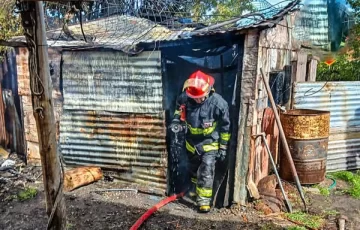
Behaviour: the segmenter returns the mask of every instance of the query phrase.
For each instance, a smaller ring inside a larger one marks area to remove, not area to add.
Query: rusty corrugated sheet
[[[154,188],[166,190],[166,174],[167,162],[165,120],[162,106],[162,85],[159,52],[146,52],[136,57],[129,57],[119,52],[64,52],[63,79],[64,108],[60,126],[60,147],[66,163],[72,165],[96,165],[106,169],[114,169],[118,178],[123,181],[149,185]]]
[[[161,67],[160,52],[143,52],[139,56],[131,57],[119,52],[82,51],[84,52],[65,52],[63,55],[63,76],[64,110],[89,110],[138,113],[158,113],[162,112],[163,88],[162,90]]]
[[[327,163],[327,171],[334,171],[360,169],[360,93],[360,82],[348,81],[350,82],[330,82],[326,83],[322,82],[295,83],[293,98],[294,108],[300,108],[324,110],[330,111],[330,132]]]
[[[108,169],[116,169],[121,171],[120,175],[121,179],[131,182],[138,182],[148,184],[165,189],[166,181],[166,170],[167,160],[165,136],[164,123],[164,118],[162,114],[153,114],[149,115],[139,114],[129,114],[95,111],[65,111],[62,117],[60,129],[61,136],[60,140],[62,153],[67,164],[76,165],[96,165]]]

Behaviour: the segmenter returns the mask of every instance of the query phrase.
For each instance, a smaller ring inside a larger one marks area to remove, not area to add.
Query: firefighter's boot
[[[199,206],[199,212],[204,213],[208,213],[210,210],[210,206],[208,205],[201,205],[203,206]]]

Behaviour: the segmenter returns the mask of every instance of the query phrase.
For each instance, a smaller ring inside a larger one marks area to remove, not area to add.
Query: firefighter
[[[187,127],[185,144],[189,161],[189,171],[191,178],[191,187],[188,194],[192,197],[196,197],[196,200],[199,211],[205,213],[210,211],[210,204],[213,193],[213,184],[215,169],[215,164],[216,160],[224,161],[226,156],[227,149],[230,138],[230,124],[228,104],[220,95],[216,93],[213,87],[215,82],[214,78],[200,71],[195,71],[184,84],[183,90],[182,94],[178,97],[172,125],[178,125],[180,122],[180,118],[184,117]]]

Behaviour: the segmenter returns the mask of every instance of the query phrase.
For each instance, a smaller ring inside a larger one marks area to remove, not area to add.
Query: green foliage
[[[347,44],[349,49],[351,50],[353,58],[358,59],[360,58],[360,24],[355,24],[352,29],[351,28],[350,34],[347,40]],[[349,5],[351,6],[354,11],[354,13],[355,21],[359,22],[360,16],[360,0],[348,0]]]
[[[210,22],[227,20],[235,17],[239,17],[245,11],[251,11],[253,8],[251,1],[247,0],[196,0],[193,9],[192,13],[195,21],[208,21]],[[206,16],[210,13],[213,17],[207,19]]]
[[[37,194],[38,193],[37,189],[29,187],[26,188],[22,191],[18,193],[17,197],[19,201],[24,201],[34,198]]]
[[[67,222],[66,227],[67,230],[70,230],[75,229],[74,226],[74,224]]]
[[[328,66],[322,62],[318,68],[318,72],[317,81],[360,81],[360,24],[356,23],[352,28],[346,40],[345,48],[342,50],[346,51],[341,53],[336,59],[336,63],[331,66],[332,69],[338,72],[338,74],[329,76],[328,71]],[[360,22],[360,0],[348,0],[348,2],[354,11],[353,15],[355,19],[355,21]]]
[[[324,220],[322,217],[301,212],[296,212],[294,213],[287,213],[286,216],[291,220],[295,222],[303,225],[310,228],[318,229],[323,226],[324,222]]]
[[[326,216],[334,216],[338,214],[339,214],[339,212],[335,210],[325,210],[327,211],[323,211],[323,214]]]
[[[340,55],[336,58],[336,62],[331,66],[331,70],[329,68],[326,64],[322,62],[318,65],[317,76],[317,81],[359,81],[360,79],[360,61],[356,60],[349,61],[347,58],[347,55],[343,54],[341,55]],[[334,74],[330,74],[329,75],[330,71],[334,71],[338,73]]]
[[[318,188],[320,192],[321,195],[325,196],[329,196],[330,194],[330,192],[328,188],[320,186],[318,186]]]
[[[17,36],[22,34],[22,29],[20,15],[16,14],[15,11],[16,6],[15,5],[15,0],[2,0],[2,2],[0,8],[0,40],[7,40],[13,36]],[[2,53],[4,53],[8,47],[6,47],[0,46],[0,60],[1,62]]]
[[[307,230],[305,227],[301,226],[293,226],[295,227],[290,227],[286,229],[288,230]]]
[[[349,183],[350,187],[350,188],[345,191],[345,192],[354,197],[358,199],[360,199],[360,171],[354,173],[347,171],[343,171],[341,172],[337,172],[330,174],[335,178],[340,179],[345,181]]]
[[[313,188],[315,188],[319,189],[320,194],[324,196],[328,196],[330,195],[330,191],[328,187],[324,187],[320,185],[314,185]]]

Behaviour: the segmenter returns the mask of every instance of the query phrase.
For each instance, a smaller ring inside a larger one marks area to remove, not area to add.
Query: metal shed
[[[49,51],[53,69],[52,80],[54,85],[53,96],[58,132],[60,150],[67,164],[72,165],[97,165],[107,169],[115,170],[114,176],[126,182],[141,184],[151,188],[163,191],[168,189],[168,157],[166,145],[166,124],[172,113],[174,100],[183,81],[194,67],[201,68],[214,75],[217,80],[217,87],[232,107],[233,119],[233,134],[231,148],[231,164],[225,193],[229,194],[229,202],[245,204],[247,196],[248,171],[256,170],[250,165],[251,154],[256,144],[251,142],[251,135],[261,128],[261,115],[266,107],[266,99],[261,91],[258,68],[262,65],[269,67],[264,71],[269,72],[274,65],[266,64],[275,52],[281,60],[293,49],[288,44],[290,37],[285,41],[276,41],[281,45],[266,43],[266,38],[271,38],[271,34],[277,31],[283,33],[289,31],[283,29],[288,17],[297,7],[298,1],[294,1],[285,7],[268,12],[265,18],[250,20],[240,19],[235,23],[214,29],[194,31],[190,29],[173,31],[144,19],[116,16],[118,20],[129,20],[133,30],[132,36],[126,38],[116,34],[123,29],[108,23],[101,27],[98,21],[83,28],[86,34],[87,29],[101,29],[108,30],[107,36],[98,36],[91,44],[83,41],[62,39],[49,40]],[[29,75],[26,66],[27,50],[19,47],[17,56],[19,91],[24,108],[27,149],[33,155],[38,151],[35,124],[31,111],[31,93],[23,91],[29,88]],[[50,31],[48,36],[53,39],[60,31]],[[80,26],[72,26],[74,33],[80,33]],[[282,67],[284,61],[278,61],[277,66]],[[283,49],[287,52],[276,52]],[[113,39],[120,36],[119,40]]]

